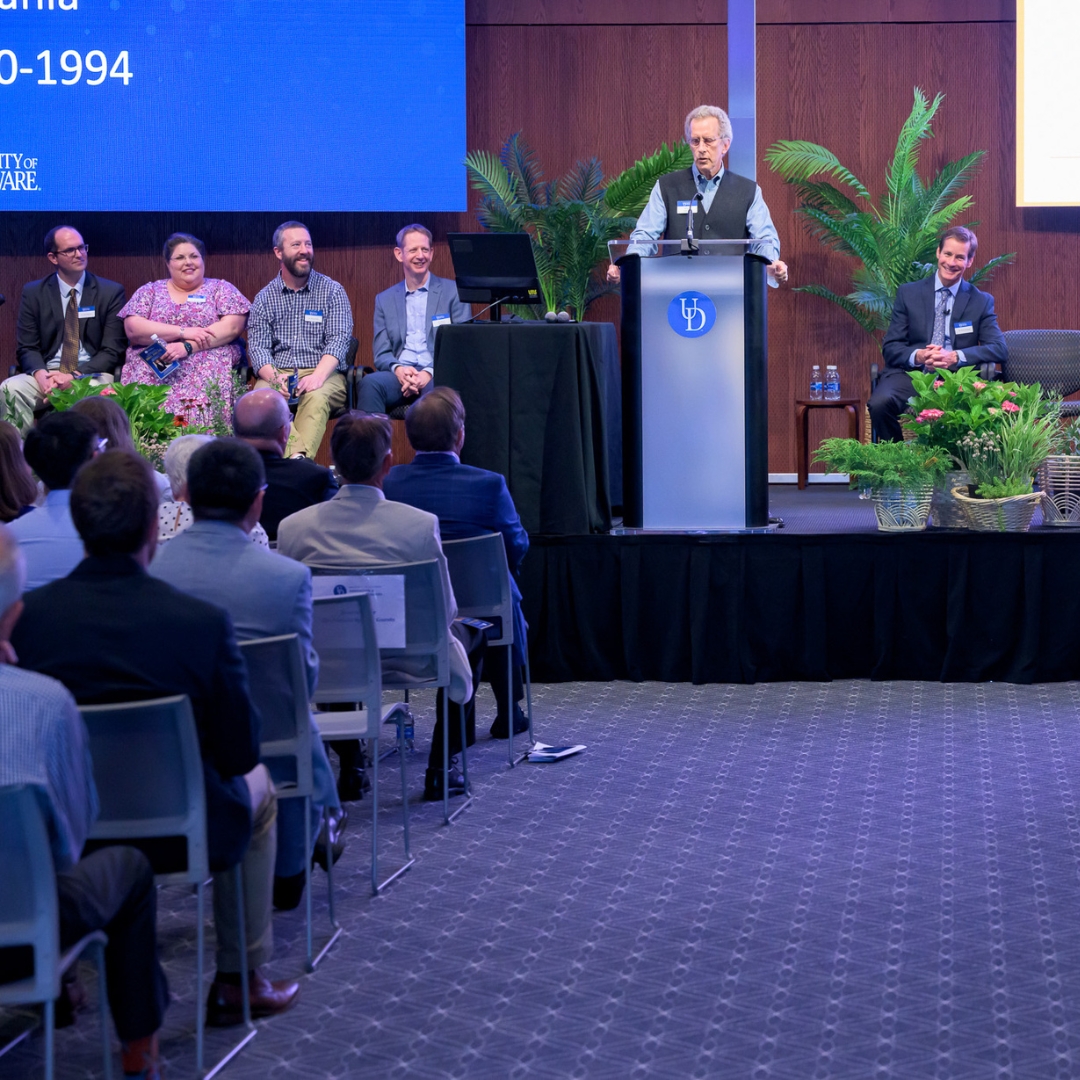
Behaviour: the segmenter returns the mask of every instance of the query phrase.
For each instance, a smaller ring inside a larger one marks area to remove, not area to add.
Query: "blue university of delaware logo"
[[[711,330],[716,320],[716,310],[712,301],[702,293],[694,291],[686,291],[673,298],[668,307],[668,321],[673,330],[681,336],[691,338],[703,336]]]

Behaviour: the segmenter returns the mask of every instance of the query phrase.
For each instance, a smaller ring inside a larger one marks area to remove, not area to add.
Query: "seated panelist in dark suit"
[[[957,225],[944,231],[937,246],[937,270],[933,276],[900,286],[894,302],[892,318],[881,347],[886,367],[868,403],[872,422],[880,439],[898,441],[903,437],[899,419],[913,393],[910,371],[955,370],[961,366],[1003,362],[1007,357],[1007,346],[996,319],[993,297],[962,279],[973,262],[978,243],[973,231]]]
[[[60,225],[45,235],[45,256],[56,270],[46,278],[28,283],[23,290],[17,325],[17,358],[21,372],[4,383],[4,388],[22,410],[31,412],[42,404],[51,389],[68,387],[76,374],[88,375],[100,382],[111,382],[123,363],[127,342],[123,322],[118,315],[126,300],[122,285],[93,275],[87,270],[88,246],[76,229]]]
[[[426,393],[432,385],[435,337],[438,327],[447,323],[462,323],[472,318],[471,307],[459,300],[455,283],[432,274],[429,269],[432,258],[432,234],[425,226],[414,224],[405,226],[397,235],[394,256],[404,269],[404,280],[378,294],[375,301],[373,350],[375,372],[361,379],[357,408],[364,412],[385,413]]]
[[[214,874],[213,902],[217,942],[217,974],[208,1001],[207,1024],[221,1026],[241,1022],[240,944],[234,874],[225,872],[240,863],[244,887],[249,967],[257,968],[272,957],[271,896],[276,837],[276,797],[266,767],[259,763],[260,720],[249,698],[246,668],[227,612],[186,594],[146,573],[157,546],[158,491],[149,463],[131,451],[111,449],[82,467],[72,487],[71,513],[88,555],[69,575],[26,594],[24,610],[11,640],[22,666],[62,681],[80,705],[143,700],[183,694],[190,698],[202,756],[206,802],[209,861]],[[250,987],[252,1014],[264,1016],[290,1007],[298,992],[298,984],[272,983],[255,970]],[[169,857],[159,846],[149,851],[152,861]]]
[[[306,457],[288,458],[284,456],[291,429],[291,415],[284,397],[275,390],[258,389],[245,394],[236,401],[233,418],[235,435],[254,448],[262,458],[267,484],[260,521],[271,541],[276,541],[278,526],[282,519],[300,510],[332,498],[339,488],[332,471]]]
[[[459,455],[465,439],[465,409],[458,394],[452,389],[440,386],[410,406],[405,419],[407,435],[417,454],[412,463],[391,468],[382,486],[387,499],[412,505],[438,517],[442,541],[476,536],[486,532],[499,532],[503,536],[511,577],[514,620],[512,711],[507,686],[507,663],[502,647],[493,651],[485,666],[497,701],[497,716],[490,733],[495,738],[508,738],[510,712],[514,713],[514,734],[527,730],[527,721],[519,705],[522,695],[521,669],[525,662],[526,625],[521,609],[521,593],[514,578],[530,544],[502,474],[460,463]]]

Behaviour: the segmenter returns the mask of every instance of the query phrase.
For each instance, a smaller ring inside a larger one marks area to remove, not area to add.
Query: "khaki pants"
[[[20,417],[32,419],[34,411],[45,403],[45,399],[35,378],[28,373],[19,373],[5,380],[0,386],[0,417],[17,424]],[[91,378],[91,385],[99,385],[114,382],[114,375],[106,373],[96,373]]]
[[[244,893],[248,969],[252,970],[268,962],[273,953],[272,910],[272,887],[276,849],[277,798],[267,768],[261,764],[245,776],[251,798],[253,829],[250,845],[241,863],[241,875]],[[218,973],[237,974],[241,970],[234,869],[214,873],[213,904],[217,944],[216,961]]]
[[[321,388],[301,394],[285,451],[286,458],[301,452],[314,459],[320,447],[331,412],[344,409],[347,399],[346,377],[338,371],[328,377]],[[255,389],[269,388],[281,391],[280,387],[261,378],[256,381]],[[292,369],[275,369],[279,374],[287,377],[293,374]],[[311,373],[302,369],[301,376]]]

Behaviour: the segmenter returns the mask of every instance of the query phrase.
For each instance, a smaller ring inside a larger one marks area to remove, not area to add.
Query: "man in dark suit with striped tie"
[[[937,269],[934,276],[900,286],[894,302],[892,318],[881,348],[887,366],[867,404],[879,439],[897,441],[903,437],[898,418],[913,393],[910,371],[955,370],[961,366],[1003,362],[1007,357],[1007,346],[996,319],[993,297],[962,279],[973,262],[978,242],[973,231],[956,225],[947,229],[937,242]]]

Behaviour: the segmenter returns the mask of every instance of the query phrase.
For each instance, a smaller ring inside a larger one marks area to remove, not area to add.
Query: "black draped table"
[[[479,323],[442,326],[436,338],[434,366],[436,384],[451,387],[462,396],[467,416],[462,462],[503,474],[524,526],[530,534],[577,535],[610,530],[612,502],[621,502],[621,383],[615,327],[609,323],[549,324],[545,322]]]

